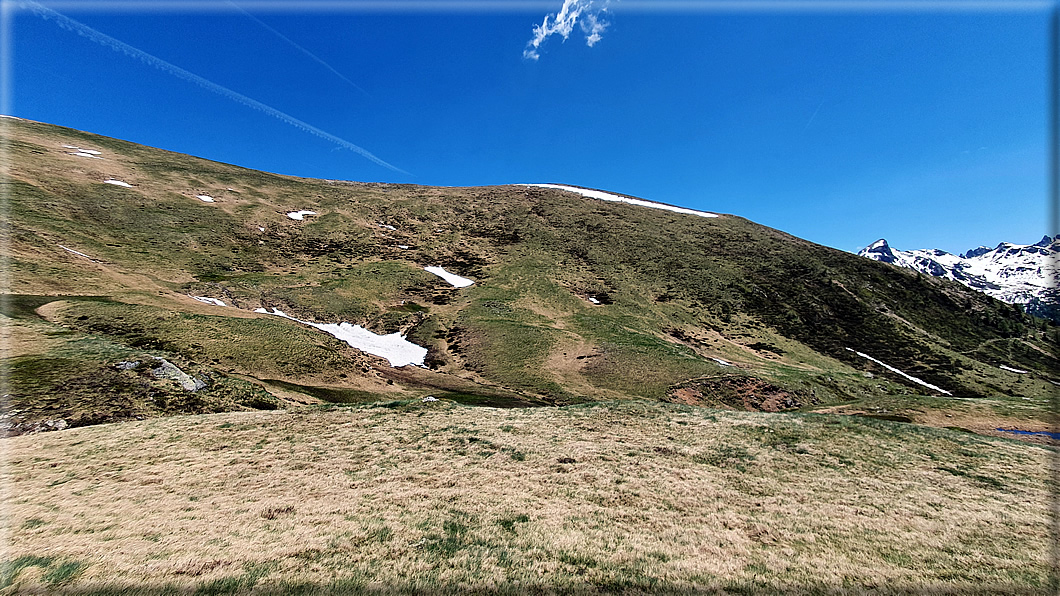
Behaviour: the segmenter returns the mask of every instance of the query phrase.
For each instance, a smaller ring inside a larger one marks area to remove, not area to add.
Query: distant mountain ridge
[[[1025,245],[1002,242],[994,248],[981,246],[956,256],[938,249],[923,249],[908,251],[897,250],[888,245],[886,239],[880,239],[858,252],[859,256],[915,270],[932,276],[954,280],[1007,303],[1024,305],[1028,312],[1054,319],[1060,314],[1057,307],[1060,302],[1057,290],[1060,272],[1057,267],[1057,256],[1060,251],[1060,235],[1053,237],[1046,235],[1038,243]]]

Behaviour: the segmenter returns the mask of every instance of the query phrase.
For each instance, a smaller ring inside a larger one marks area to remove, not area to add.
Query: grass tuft
[[[66,561],[48,569],[41,578],[51,587],[57,587],[69,583],[87,568],[87,564],[76,561]]]
[[[270,507],[265,509],[260,515],[263,519],[272,520],[282,515],[288,515],[295,512],[295,507],[291,505],[286,506]]]
[[[55,557],[48,557],[32,555],[23,555],[11,561],[0,562],[0,589],[10,586],[22,570],[28,567],[35,566],[46,570],[55,561]]]

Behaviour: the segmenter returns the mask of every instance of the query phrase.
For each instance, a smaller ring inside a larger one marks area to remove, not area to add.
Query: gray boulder
[[[158,360],[161,364],[156,368],[151,371],[156,378],[162,378],[174,380],[181,384],[184,389],[190,391],[197,391],[206,387],[206,383],[185,373],[173,364],[166,360],[159,358]]]

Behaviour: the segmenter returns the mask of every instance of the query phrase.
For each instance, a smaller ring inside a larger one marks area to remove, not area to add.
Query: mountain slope
[[[1003,242],[993,249],[982,246],[957,256],[935,249],[907,251],[895,250],[882,238],[859,252],[859,256],[912,269],[936,277],[954,280],[1007,303],[1029,306],[1028,312],[1053,318],[1058,302],[1056,289],[1060,281],[1060,271],[1057,267],[1057,257],[1060,252],[1060,234],[1054,238],[1046,236],[1036,244],[1019,245]]]
[[[935,393],[928,384],[957,396],[1047,396],[1056,366],[1056,329],[1018,309],[955,284],[822,247],[732,215],[709,217],[594,199],[567,190],[523,185],[447,188],[302,179],[249,170],[40,123],[5,119],[10,154],[8,256],[14,274],[5,308],[15,340],[7,358],[17,425],[60,415],[76,424],[175,411],[274,406],[293,401],[355,401],[435,395],[469,403],[512,406],[639,398],[753,409],[789,409],[905,393]],[[427,350],[424,367],[393,367],[320,331],[257,309],[323,325],[347,322],[380,334],[398,333]],[[156,358],[164,358],[207,384],[196,407],[170,378],[158,378]],[[110,410],[98,399],[102,377],[127,406]],[[436,265],[473,283],[460,289],[424,268]],[[145,368],[117,369],[127,361],[146,362]],[[906,374],[897,374],[859,352]]]

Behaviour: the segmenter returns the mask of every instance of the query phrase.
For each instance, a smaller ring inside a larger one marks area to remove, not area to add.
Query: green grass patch
[[[41,306],[59,300],[109,301],[108,298],[100,296],[55,296],[11,294],[0,294],[0,314],[11,318],[22,319],[40,319],[35,310]]]
[[[1005,483],[996,478],[974,473],[948,466],[937,466],[936,469],[949,473],[955,476],[968,478],[995,489],[1001,489],[1005,488]]]
[[[723,468],[731,468],[738,471],[745,471],[748,464],[755,461],[755,456],[749,452],[745,447],[738,445],[721,445],[713,449],[692,456],[692,461],[696,463]]]
[[[50,586],[55,587],[69,583],[87,568],[87,564],[76,561],[67,561],[48,568],[41,578]]]
[[[358,404],[375,402],[385,398],[381,394],[352,389],[314,386],[300,384],[274,379],[262,379],[263,383],[317,398],[325,402],[333,404]]]
[[[517,524],[527,524],[530,520],[529,516],[525,514],[520,514],[515,516],[505,517],[497,520],[497,525],[507,532],[512,534],[516,533]]]
[[[6,561],[0,562],[0,589],[10,587],[20,573],[23,569],[33,566],[47,570],[57,558],[46,556],[25,555],[10,561]]]

